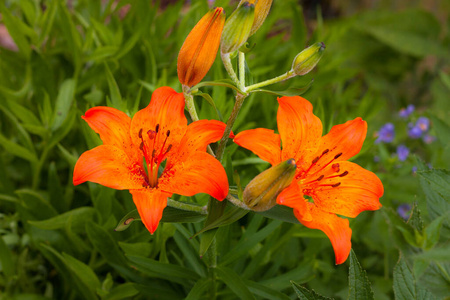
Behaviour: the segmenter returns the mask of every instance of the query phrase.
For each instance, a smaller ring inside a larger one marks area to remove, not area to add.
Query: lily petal
[[[340,162],[346,160],[357,154],[361,150],[367,131],[367,123],[359,117],[342,124],[333,126],[329,133],[324,136],[320,139],[316,154],[318,157],[324,151],[329,150],[326,155],[322,158],[310,169],[309,174],[315,173],[322,169],[337,157]]]
[[[128,156],[123,150],[113,146],[107,145],[101,145],[91,150],[84,152],[80,157],[75,165],[73,179],[73,184],[77,185],[87,181],[94,182],[112,188],[121,190],[124,189],[137,189],[142,188],[146,184],[144,171],[138,163],[130,160]]]
[[[331,241],[335,254],[335,260],[336,264],[342,264],[348,258],[351,248],[351,237],[352,231],[349,226],[349,221],[327,212],[322,211],[313,204],[308,202],[308,211],[312,216],[312,221],[305,221],[304,216],[305,211],[294,209],[294,214],[301,223],[305,226],[312,229],[318,229],[324,232]]]
[[[280,133],[283,148],[282,153],[282,161],[286,160],[290,158],[294,158],[300,170],[306,170],[309,166],[314,154],[316,153],[317,143],[322,134],[322,124],[319,118],[313,114],[313,108],[311,103],[298,95],[293,97],[282,97],[278,99],[279,107],[277,117],[278,128]]]
[[[278,196],[276,202],[281,205],[287,206],[298,210],[303,212],[302,218],[307,221],[311,221],[312,217],[309,213],[307,206],[307,202],[304,198],[301,190],[297,182],[294,180],[289,187],[285,188]]]
[[[383,186],[380,180],[374,173],[367,170],[352,162],[345,161],[338,163],[339,172],[333,172],[331,164],[323,171],[327,174],[331,174],[324,178],[314,190],[313,198],[316,205],[325,211],[349,217],[355,217],[360,213],[366,210],[376,210],[382,207],[378,199],[383,195]],[[331,186],[340,183],[336,188]],[[342,174],[345,176],[340,177]]]
[[[227,176],[223,167],[218,160],[209,154],[204,152],[194,152],[186,161],[178,163],[169,169],[167,167],[159,181],[159,187],[165,191],[186,196],[191,196],[200,193],[207,193],[218,200],[222,200],[227,196],[229,187]]]
[[[167,198],[171,196],[172,194],[164,192],[158,189],[141,189],[137,190],[129,190],[133,197],[133,200],[136,206],[142,221],[149,232],[153,234],[157,228],[162,217],[163,211],[167,204]]]
[[[253,152],[263,160],[268,162],[273,165],[275,165],[281,162],[281,156],[280,135],[277,134],[272,130],[261,128],[257,128],[259,129],[246,130],[236,135],[234,142],[240,146],[249,150]]]
[[[184,109],[185,103],[183,93],[178,93],[169,87],[160,87],[153,92],[150,104],[145,108],[136,113],[131,122],[131,129],[130,131],[132,140],[135,145],[140,145],[142,141],[138,133],[145,138],[149,130],[155,131],[158,124],[158,134],[154,148],[157,153],[165,151],[171,143],[173,147],[177,147],[179,142],[186,131],[187,124],[187,120],[184,114]],[[165,138],[170,130],[170,135],[167,140],[164,145]],[[164,149],[161,148],[165,145]]]
[[[94,131],[100,135],[104,145],[110,145],[121,149],[134,161],[140,161],[142,157],[137,147],[132,144],[130,136],[130,130],[131,118],[121,111],[114,108],[100,106],[89,109],[82,117]]]

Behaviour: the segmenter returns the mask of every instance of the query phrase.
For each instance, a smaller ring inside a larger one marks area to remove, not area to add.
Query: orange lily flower
[[[225,22],[225,14],[222,7],[217,7],[217,8],[210,10],[196,25],[188,35],[181,48],[178,56],[177,69],[179,80],[181,84],[190,87],[194,86],[202,80],[209,70],[215,60],[220,42],[222,32]]]
[[[219,200],[223,200],[228,193],[228,183],[225,171],[219,161],[206,152],[207,145],[220,139],[225,129],[225,123],[214,120],[200,120],[187,125],[187,120],[184,114],[184,98],[182,93],[178,93],[169,87],[161,87],[154,91],[149,105],[136,113],[132,119],[124,113],[116,109],[107,107],[95,107],[88,110],[82,117],[94,131],[99,134],[104,144],[82,154],[75,165],[73,180],[74,185],[89,181],[119,190],[128,189],[132,195],[142,221],[151,234],[156,230],[167,202],[167,198],[175,194],[190,196],[200,193],[206,193]]]
[[[351,249],[351,231],[348,220],[338,216],[355,217],[361,212],[367,210],[376,210],[380,208],[379,198],[383,195],[383,185],[375,174],[347,160],[359,152],[366,136],[367,128],[366,122],[359,118],[334,126],[328,134],[322,136],[322,123],[313,113],[312,104],[302,97],[283,97],[278,99],[279,105],[277,119],[279,134],[274,133],[274,131],[262,128],[244,131],[236,135],[234,142],[243,147],[252,151],[262,159],[274,165],[291,158],[296,161],[297,168],[295,177],[290,186],[283,190],[277,197],[276,203],[294,208],[294,213],[299,222],[309,228],[322,230],[330,240],[335,251],[336,265],[345,262]],[[283,146],[281,150],[280,141]]]

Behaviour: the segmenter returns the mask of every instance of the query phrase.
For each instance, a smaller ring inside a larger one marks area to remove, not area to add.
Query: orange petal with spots
[[[272,130],[262,128],[258,128],[241,132],[235,136],[234,141],[238,145],[251,151],[261,158],[263,160],[268,162],[273,165],[275,165],[281,162],[281,155],[280,136]]]
[[[313,200],[316,205],[325,211],[349,217],[355,217],[363,211],[370,210],[376,210],[382,207],[378,199],[383,195],[383,186],[380,180],[374,173],[367,170],[354,163],[345,161],[346,162],[339,162],[339,172],[333,172],[331,164],[324,170],[327,175],[314,190]],[[338,183],[341,183],[336,187],[330,187]],[[338,175],[345,175],[341,177]],[[326,177],[333,177],[328,179]]]
[[[303,212],[302,218],[307,221],[311,221],[312,217],[307,210],[307,201],[305,200],[301,190],[297,182],[294,180],[289,187],[285,188],[278,196],[276,202],[278,204],[294,208]]]
[[[150,103],[147,107],[137,112],[131,122],[131,138],[134,144],[139,146],[142,141],[138,134],[142,128],[142,135],[145,139],[149,130],[155,130],[157,125],[159,125],[159,130],[154,148],[157,153],[166,150],[171,143],[173,148],[178,146],[178,144],[185,133],[187,125],[187,120],[184,114],[185,101],[182,93],[178,93],[169,87],[160,87],[153,92]],[[164,150],[162,149],[168,131],[170,131],[170,135],[165,143]]]
[[[189,156],[186,161],[180,162],[170,168],[165,170],[159,181],[159,188],[165,191],[186,196],[192,196],[199,193],[206,193],[218,200],[222,200],[227,196],[229,187],[227,176],[223,167],[217,159],[207,153],[198,151]]]
[[[300,222],[305,226],[312,229],[318,229],[324,232],[331,241],[335,254],[335,260],[336,264],[341,264],[345,262],[349,255],[351,248],[351,239],[352,231],[349,226],[349,221],[327,212],[325,212],[319,209],[312,203],[308,203],[307,213],[308,211],[312,217],[311,221],[305,221],[304,217],[305,211],[294,209],[294,214]]]
[[[139,164],[130,160],[128,156],[123,150],[113,146],[107,145],[101,145],[91,150],[84,152],[80,157],[75,165],[73,177],[73,184],[77,185],[87,181],[94,182],[112,188],[121,190],[124,189],[134,189],[141,188],[146,184],[144,171]]]
[[[164,192],[158,189],[142,189],[138,190],[130,190],[131,195],[132,193],[133,200],[136,206],[142,221],[149,232],[153,234],[156,230],[162,217],[163,211],[167,204],[167,198],[172,196],[172,194]]]
[[[211,10],[199,21],[189,34],[181,47],[178,57],[177,68],[179,80],[182,84],[190,87],[200,82],[208,72],[215,60],[220,42],[221,36],[225,21],[225,14],[222,7],[218,7],[212,10]]]
[[[347,160],[360,152],[367,133],[367,123],[359,117],[355,119],[339,125],[333,126],[329,133],[324,136],[320,139],[316,154],[318,156],[326,150],[330,151],[318,161],[316,165],[311,168],[309,174],[316,172],[325,167],[329,162],[334,160],[335,157],[339,157],[335,161],[343,161]]]
[[[131,160],[138,162],[142,156],[140,153],[138,148],[132,144],[130,136],[130,130],[131,118],[121,111],[114,108],[100,106],[89,109],[82,117],[94,131],[100,135],[104,145],[110,145],[121,149],[129,156]]]
[[[283,97],[278,99],[279,107],[277,117],[278,129],[281,137],[282,145],[282,161],[286,160],[290,158],[294,158],[300,170],[304,170],[308,168],[316,151],[318,141],[322,134],[322,122],[313,113],[313,108],[310,102],[299,96],[293,97]]]

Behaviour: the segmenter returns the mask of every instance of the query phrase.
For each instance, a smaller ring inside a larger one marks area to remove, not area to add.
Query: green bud
[[[325,44],[322,42],[313,45],[305,49],[301,52],[295,57],[293,62],[292,69],[296,75],[304,75],[311,71],[317,64],[321,58],[325,49]]]
[[[243,193],[243,201],[249,208],[255,211],[265,211],[275,206],[277,197],[280,192],[291,184],[292,181],[296,172],[296,166],[294,158],[280,163],[268,169],[257,176],[247,185]]]
[[[221,52],[224,54],[236,51],[246,42],[250,34],[252,27],[254,19],[254,13],[255,9],[254,5],[247,2],[243,3],[245,4],[239,6],[226,21],[222,34],[221,41]]]

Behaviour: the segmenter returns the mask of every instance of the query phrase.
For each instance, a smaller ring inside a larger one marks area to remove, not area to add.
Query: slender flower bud
[[[257,176],[247,185],[243,193],[243,201],[249,208],[255,211],[266,211],[273,207],[276,203],[276,199],[278,195],[282,190],[290,185],[294,177],[296,170],[295,159],[290,159],[280,163],[268,169]]]
[[[252,35],[258,30],[265,20],[270,10],[273,0],[248,0],[249,3],[255,5],[255,15],[253,23],[250,34],[250,36]],[[245,1],[246,0],[241,0],[239,4],[240,7]]]
[[[210,10],[196,25],[189,34],[182,46],[179,53],[178,58],[177,68],[179,80],[182,84],[190,87],[200,82],[207,73],[215,60],[219,45],[222,32],[225,22],[225,14],[222,7],[217,7],[217,8]]]
[[[247,2],[245,2],[237,8],[227,20],[223,32],[221,42],[221,52],[224,54],[236,51],[246,42],[250,34],[252,27],[255,14],[255,9],[254,5]]]
[[[323,54],[325,48],[325,44],[323,42],[319,42],[305,49],[301,52],[295,57],[293,62],[292,69],[296,75],[304,75],[311,71],[317,64],[321,58]]]

